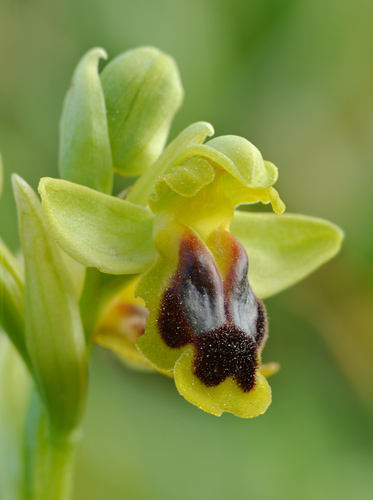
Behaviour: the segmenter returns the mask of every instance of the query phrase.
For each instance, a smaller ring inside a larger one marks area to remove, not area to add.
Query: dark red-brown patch
[[[180,294],[177,287],[173,287],[166,290],[163,297],[158,322],[159,331],[161,332],[163,339],[168,346],[172,348],[179,348],[191,342],[194,335],[193,330],[189,322],[180,300]]]
[[[258,314],[256,324],[256,329],[257,333],[256,340],[258,346],[261,346],[266,339],[267,335],[268,328],[267,319],[266,313],[264,305],[261,301],[258,300]]]
[[[230,233],[226,241],[230,246],[232,262],[223,282],[211,253],[193,232],[189,232],[180,244],[178,267],[162,299],[158,321],[159,332],[167,346],[177,348],[192,343],[196,350],[194,369],[197,377],[208,387],[216,386],[231,375],[244,392],[250,391],[254,385],[257,366],[258,351],[266,335],[267,327],[264,307],[254,294],[248,282],[248,258],[242,246]]]
[[[228,377],[231,376],[235,379],[244,392],[250,391],[253,387],[255,383],[255,371],[257,367],[257,347],[253,339],[237,328],[233,325],[227,324],[206,334],[199,336],[194,339],[194,344],[196,348],[195,367],[195,375],[208,387],[217,386]]]

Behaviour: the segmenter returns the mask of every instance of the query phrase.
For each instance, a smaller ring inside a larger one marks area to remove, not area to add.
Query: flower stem
[[[46,414],[36,391],[33,395],[30,407],[26,432],[26,453],[25,486],[23,500],[70,500],[72,491],[72,481],[74,469],[76,449],[79,439],[79,433],[75,432],[63,436],[50,433]]]
[[[48,475],[44,482],[43,495],[40,499],[44,500],[48,500],[52,499],[57,500],[68,500],[71,498],[72,488],[72,483],[75,460],[76,448],[75,444],[63,442],[63,443],[54,444],[50,443],[48,457]]]

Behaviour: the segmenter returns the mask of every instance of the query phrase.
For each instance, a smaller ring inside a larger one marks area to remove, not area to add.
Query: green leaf
[[[8,249],[0,238],[0,323],[17,349],[27,365],[30,366],[30,362],[25,342],[24,303],[24,272],[19,262]]]
[[[169,56],[152,47],[144,47],[128,51],[116,58],[105,67],[101,76],[107,106],[109,131],[115,171],[121,175],[128,176],[139,175],[151,165],[161,153],[167,138],[171,122],[182,101],[183,91],[178,70],[175,61]]]
[[[271,296],[298,282],[337,254],[340,248],[343,237],[343,233],[339,227],[325,220],[306,216],[288,214],[279,216],[272,214],[251,213],[236,211],[230,229],[233,235],[237,237],[246,250],[249,260],[249,281],[255,293],[262,298]]]
[[[45,475],[48,474],[48,483],[52,480],[50,476],[49,466],[48,427],[48,414],[46,413],[45,406],[34,386],[29,399],[29,404],[26,413],[26,420],[23,432],[23,445],[24,453],[23,460],[25,472],[24,475],[24,496],[29,500],[37,499],[43,500],[46,487]]]
[[[97,267],[100,271],[115,274],[131,274],[145,271],[154,261],[157,255],[153,246],[152,235],[152,227],[153,217],[149,210],[111,196],[105,195],[85,187],[65,181],[49,178],[45,178],[40,181],[39,189],[42,199],[42,210],[45,222],[50,232],[65,252],[73,258],[88,267]]]
[[[81,264],[72,258],[67,254],[59,247],[61,256],[65,267],[70,276],[76,292],[77,297],[79,300],[82,294],[85,282],[86,274],[86,267]]]
[[[24,445],[24,434],[26,417],[32,384],[32,379],[21,357],[9,339],[0,330],[0,476],[0,490],[1,498],[9,500],[17,500],[23,498],[24,476],[24,456],[25,452]]]
[[[49,235],[42,220],[39,201],[36,195],[24,180],[14,174],[13,183],[17,207],[20,233],[25,265],[25,302],[26,344],[33,365],[36,384],[47,411],[52,432],[58,435],[70,433],[80,422],[85,404],[87,385],[87,357],[85,340],[79,312],[79,308],[75,289],[61,257],[57,244]]]
[[[88,52],[80,61],[75,71],[71,86],[66,96],[60,126],[59,168],[61,177],[76,183],[81,184],[105,193],[110,194],[112,190],[113,178],[113,169],[104,96],[98,72],[98,63],[100,58],[108,58],[104,49],[96,48]]]
[[[206,122],[198,122],[189,126],[180,133],[166,148],[157,160],[138,180],[134,185],[126,199],[131,202],[146,206],[149,198],[154,189],[155,184],[158,178],[164,175],[172,161],[182,150],[191,145],[202,144],[207,136],[213,135],[214,131],[213,126]]]

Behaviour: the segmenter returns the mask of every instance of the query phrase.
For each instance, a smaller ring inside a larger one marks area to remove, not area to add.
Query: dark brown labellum
[[[231,375],[245,392],[252,390],[255,383],[255,372],[257,368],[258,351],[265,339],[267,327],[264,307],[254,294],[248,282],[248,259],[245,251],[239,242],[229,233],[224,232],[224,236],[216,245],[216,252],[221,252],[221,244],[229,245],[225,261],[214,258],[214,245],[211,253],[193,232],[188,232],[180,244],[178,267],[163,296],[158,319],[158,327],[165,344],[172,348],[179,348],[188,344],[193,344],[196,352],[194,370],[197,377],[208,387],[216,386]]]

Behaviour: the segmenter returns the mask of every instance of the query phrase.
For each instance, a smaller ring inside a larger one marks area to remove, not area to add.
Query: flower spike
[[[178,392],[188,401],[215,417],[227,412],[247,419],[264,414],[271,402],[271,390],[266,378],[279,371],[279,363],[262,363],[262,353],[268,334],[267,314],[262,300],[296,283],[338,253],[344,235],[337,226],[321,219],[292,214],[279,217],[286,209],[275,187],[279,172],[274,164],[264,160],[259,150],[245,138],[229,135],[213,138],[214,128],[203,120],[187,127],[164,149],[171,123],[183,100],[183,88],[174,58],[152,47],[142,47],[120,54],[99,73],[99,60],[108,58],[105,50],[97,47],[87,52],[78,64],[64,102],[60,126],[59,171],[62,179],[41,178],[39,185],[41,201],[29,185],[17,175],[12,176],[24,266],[14,257],[0,238],[0,327],[0,386],[0,467],[2,474],[0,489],[6,497],[61,500],[69,497],[73,462],[86,402],[92,341],[112,351],[131,367],[150,372],[157,371],[174,379]],[[117,196],[112,196],[115,174],[139,178]],[[271,205],[274,213],[250,213],[239,206],[260,203]],[[3,185],[3,172],[0,154],[0,196]]]

